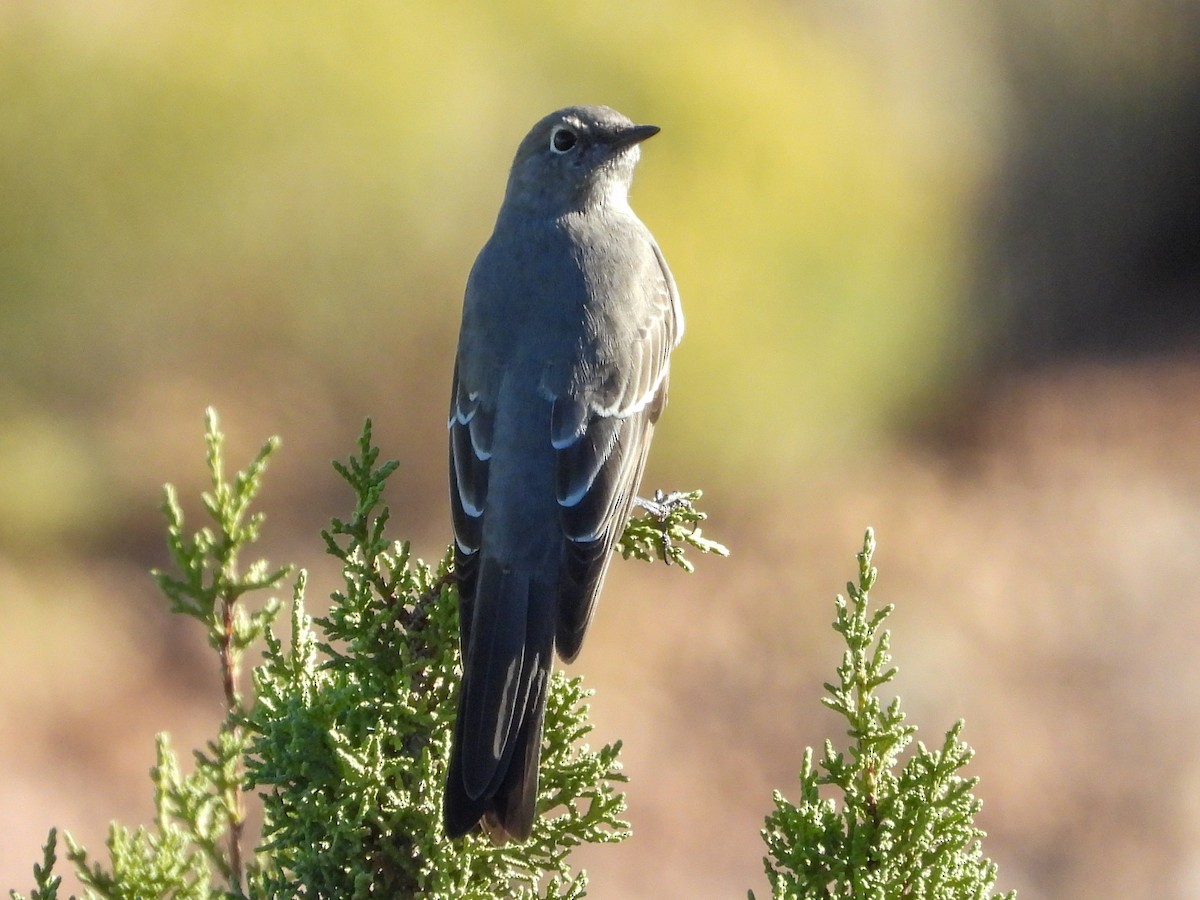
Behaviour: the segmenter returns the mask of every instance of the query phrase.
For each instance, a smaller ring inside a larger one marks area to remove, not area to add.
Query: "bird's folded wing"
[[[675,283],[656,245],[644,269],[627,287],[638,295],[618,299],[614,305],[621,316],[633,316],[631,339],[594,344],[600,351],[592,358],[583,360],[569,391],[554,398],[551,416],[551,442],[557,452],[557,497],[564,536],[562,578],[556,635],[557,652],[569,661],[577,654],[591,617],[611,550],[624,527],[643,470],[653,425],[665,404],[669,369],[669,355],[681,336],[682,322]]]
[[[455,574],[460,596],[460,636],[464,654],[469,643],[470,627],[478,573],[478,552],[481,544],[483,516],[488,487],[494,420],[493,411],[480,402],[480,395],[461,383],[457,362],[453,380],[451,408],[449,419],[450,445],[450,493],[452,522],[455,538]]]

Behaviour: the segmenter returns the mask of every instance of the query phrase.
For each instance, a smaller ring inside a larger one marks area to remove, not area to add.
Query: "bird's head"
[[[635,165],[640,157],[639,143],[659,132],[657,125],[637,125],[616,110],[602,106],[576,106],[562,109],[548,115],[538,122],[520,144],[513,162],[506,201],[530,206],[545,213],[556,214],[598,203],[626,203]]]

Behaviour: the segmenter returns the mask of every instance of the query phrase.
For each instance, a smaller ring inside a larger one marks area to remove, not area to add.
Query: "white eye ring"
[[[578,140],[576,133],[571,129],[565,126],[555,126],[551,134],[550,141],[550,152],[560,155],[565,154],[575,147]]]

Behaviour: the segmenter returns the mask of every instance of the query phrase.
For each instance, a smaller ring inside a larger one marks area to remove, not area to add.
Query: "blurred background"
[[[12,0],[0,5],[0,617],[0,887],[27,890],[48,827],[57,824],[100,852],[108,821],[149,822],[154,733],[168,729],[179,748],[195,746],[221,718],[217,668],[196,625],[170,618],[146,571],[167,564],[159,502],[164,481],[178,485],[195,526],[203,469],[202,410],[215,405],[229,438],[229,466],[242,466],[268,434],[283,438],[260,501],[268,516],[264,555],[310,568],[314,603],[335,584],[317,530],[349,506],[328,461],[348,455],[367,415],[386,454],[402,463],[390,492],[394,531],[432,559],[449,543],[444,465],[446,398],[465,275],[492,226],[513,149],[534,120],[567,103],[605,103],[664,130],[645,148],[632,199],[674,267],[689,323],[643,490],[704,488],[712,535],[734,548],[730,561],[700,559],[696,576],[631,564],[616,565],[578,670],[596,690],[597,740],[625,740],[632,841],[581,853],[595,898],[736,897],[764,888],[758,832],[776,786],[792,798],[804,747],[845,736],[818,700],[841,654],[829,622],[867,525],[877,528],[878,602],[894,602],[893,647],[909,719],[932,744],[961,716],[975,750],[986,852],[1024,898],[1200,896],[1197,631],[1200,617],[1200,5],[1161,0],[691,2],[363,4]]]

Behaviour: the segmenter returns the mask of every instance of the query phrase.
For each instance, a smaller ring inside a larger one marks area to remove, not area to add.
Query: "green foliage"
[[[200,621],[219,659],[226,714],[215,738],[193,754],[194,772],[185,776],[165,734],[157,738],[157,762],[151,773],[155,794],[154,828],[130,829],[113,822],[106,843],[109,859],[107,865],[92,861],[85,849],[66,833],[67,853],[88,896],[116,900],[186,900],[241,895],[245,869],[242,856],[244,761],[250,739],[238,686],[241,659],[248,648],[268,636],[281,605],[272,597],[250,613],[243,602],[250,593],[275,588],[287,574],[288,568],[271,569],[264,560],[256,560],[243,574],[239,555],[259,538],[263,514],[248,512],[259,490],[268,459],[279,445],[275,438],[266,442],[247,468],[227,481],[222,462],[223,439],[214,410],[206,411],[207,462],[212,488],[200,497],[210,522],[191,535],[185,533],[183,512],[172,485],[165,486],[163,510],[167,523],[167,545],[178,574],[152,572],[172,611]],[[228,885],[228,891],[213,886],[214,879]]]
[[[61,883],[61,877],[53,875],[53,870],[57,860],[56,854],[57,842],[57,828],[51,828],[43,852],[43,859],[40,865],[35,863],[33,868],[35,881],[35,888],[27,897],[14,890],[10,890],[9,894],[10,900],[58,900],[58,889]]]
[[[90,862],[87,851],[67,834],[68,856],[86,889],[86,896],[118,900],[202,900],[223,895],[210,887],[214,870],[229,878],[232,866],[217,843],[227,831],[232,813],[227,806],[223,780],[212,779],[212,767],[201,763],[192,776],[182,777],[176,757],[165,735],[159,735],[157,742],[157,764],[151,773],[155,789],[156,820],[153,830],[141,827],[132,830],[113,822],[106,842],[112,868]],[[241,752],[228,757],[236,766]]]
[[[972,823],[982,804],[971,792],[978,780],[957,774],[972,758],[973,750],[959,739],[964,724],[960,721],[949,730],[940,749],[931,750],[918,740],[915,754],[901,767],[898,759],[918,730],[907,724],[897,696],[885,709],[876,691],[893,679],[897,670],[891,666],[890,633],[880,628],[893,609],[891,604],[869,613],[869,593],[877,577],[870,561],[876,544],[869,529],[859,555],[859,584],[847,583],[850,602],[838,595],[834,626],[848,646],[838,670],[839,684],[826,684],[825,705],[847,720],[852,741],[847,755],[826,741],[820,766],[814,766],[812,748],[806,748],[800,777],[801,799],[797,806],[775,792],[775,809],[762,832],[769,854],[764,862],[774,898],[843,898],[956,900],[991,897],[997,874],[996,865],[982,856],[981,839],[986,835]],[[821,786],[833,787],[843,802],[821,796]]]
[[[569,870],[567,855],[578,843],[619,841],[629,833],[618,817],[625,805],[615,785],[623,780],[617,760],[619,744],[592,751],[580,742],[588,735],[586,692],[578,680],[554,675],[547,704],[541,792],[543,813],[528,844],[495,847],[480,833],[453,842],[442,834],[440,810],[458,689],[456,605],[447,556],[436,569],[410,557],[408,544],[390,544],[383,535],[389,512],[380,502],[381,490],[395,463],[378,464],[367,423],[357,456],[335,467],[355,492],[356,510],[349,522],[335,520],[324,536],[329,551],[342,562],[344,582],[327,616],[313,619],[304,612],[301,579],[292,607],[292,637],[287,647],[270,635],[264,664],[254,673],[259,702],[249,719],[254,736],[249,757],[250,783],[264,789],[264,866],[251,885],[251,896],[369,897],[374,896],[479,897],[582,897],[586,878]]]
[[[153,828],[110,826],[107,864],[93,862],[84,848],[66,834],[67,854],[89,898],[112,900],[201,900],[290,897],[583,898],[587,873],[571,871],[568,854],[581,843],[614,843],[627,837],[618,744],[589,749],[588,696],[580,680],[554,673],[547,702],[539,819],[528,844],[495,846],[480,832],[449,841],[441,830],[440,811],[458,688],[456,601],[448,553],[435,568],[411,557],[408,545],[385,538],[389,515],[381,494],[397,463],[381,463],[366,422],[357,453],[334,467],[354,493],[354,515],[322,532],[328,551],[341,563],[343,581],[326,616],[313,618],[304,611],[305,572],[295,579],[287,642],[273,630],[281,605],[273,597],[247,613],[245,596],[276,587],[289,571],[258,560],[242,574],[239,555],[259,538],[263,517],[249,512],[276,441],[268,441],[244,471],[225,479],[217,418],[209,409],[206,420],[207,461],[213,487],[201,497],[211,523],[188,537],[175,491],[165,488],[168,547],[179,574],[153,573],[174,611],[201,621],[220,660],[227,713],[215,739],[194,754],[194,770],[185,776],[165,734],[158,738]],[[775,898],[990,898],[997,867],[982,855],[975,782],[958,774],[974,755],[956,723],[936,751],[921,744],[902,767],[898,761],[917,731],[905,722],[898,698],[884,707],[876,690],[893,680],[889,632],[880,629],[893,607],[869,612],[874,536],[868,530],[859,559],[859,581],[837,600],[834,626],[848,646],[824,704],[846,719],[852,743],[847,754],[827,740],[820,764],[805,750],[798,806],[778,794],[763,832],[769,855],[764,861]],[[621,554],[691,568],[682,545],[726,556],[726,548],[700,535],[699,494],[658,494],[622,537]],[[250,864],[242,863],[243,791],[255,788],[263,801],[263,840]],[[58,900],[57,831],[51,830],[29,900]],[[261,640],[267,648],[254,674],[255,704],[245,707],[236,686],[242,653]],[[820,795],[822,786],[840,791],[842,804]]]
[[[159,737],[158,764],[153,773],[156,787],[157,838],[140,829],[131,837],[114,825],[109,840],[115,874],[123,856],[113,846],[133,849],[148,867],[182,853],[188,860],[183,866],[178,859],[158,880],[162,896],[207,896],[210,871],[229,885],[234,894],[241,894],[244,871],[242,854],[244,759],[250,737],[244,722],[245,710],[239,690],[241,660],[246,650],[268,636],[281,606],[272,596],[257,609],[248,613],[242,599],[252,592],[275,589],[289,573],[290,567],[271,569],[264,559],[255,560],[242,575],[239,554],[259,539],[264,516],[249,510],[258,493],[268,459],[278,449],[278,438],[268,439],[245,470],[237,473],[231,482],[225,479],[222,452],[224,439],[214,409],[206,410],[206,459],[212,490],[202,493],[201,502],[212,523],[189,537],[185,534],[183,513],[172,485],[165,486],[163,512],[167,522],[167,545],[179,577],[157,570],[152,573],[172,611],[198,620],[206,629],[208,641],[219,657],[226,714],[216,739],[195,754],[195,774],[184,778],[164,735]],[[84,871],[83,850],[71,859]],[[227,836],[226,848],[218,847],[220,839]],[[119,835],[125,843],[113,845]],[[128,876],[116,884],[132,881]]]
[[[279,605],[275,599],[268,600],[262,608],[248,615],[239,601],[246,593],[275,588],[290,571],[290,566],[271,570],[265,560],[254,561],[245,575],[239,573],[239,552],[258,540],[264,517],[262,513],[249,514],[249,508],[258,493],[267,461],[280,445],[277,438],[268,439],[244,472],[238,472],[231,483],[224,478],[222,455],[223,438],[214,409],[206,410],[206,458],[213,488],[200,497],[214,527],[204,527],[190,537],[184,533],[184,517],[173,485],[165,485],[163,511],[168,527],[168,550],[180,576],[156,570],[151,574],[168,600],[172,611],[194,618],[206,626],[209,643],[221,656],[224,671],[231,671],[236,676],[238,659],[247,648],[262,639],[277,616]],[[228,702],[236,701],[236,678],[226,686]]]
[[[411,557],[408,545],[384,537],[390,514],[380,498],[396,462],[381,463],[367,421],[355,457],[333,466],[354,492],[354,513],[347,522],[335,518],[323,536],[328,550],[342,565],[343,582],[326,616],[314,619],[304,611],[305,572],[295,579],[287,641],[274,628],[281,605],[273,596],[248,612],[247,595],[277,587],[289,571],[258,560],[242,571],[240,557],[260,536],[263,514],[250,511],[277,440],[269,440],[244,471],[225,478],[217,417],[211,409],[206,414],[207,463],[212,487],[201,496],[210,523],[189,536],[176,493],[168,484],[163,508],[175,573],[153,572],[172,610],[201,622],[220,661],[226,713],[215,738],[194,754],[194,770],[185,776],[165,734],[159,736],[154,769],[155,819],[152,827],[110,826],[107,862],[97,862],[68,834],[67,853],[88,898],[111,900],[225,900],[286,897],[577,898],[585,895],[586,873],[571,871],[568,854],[581,843],[611,843],[627,838],[618,743],[590,750],[587,698],[580,679],[553,674],[547,701],[539,818],[529,843],[495,847],[480,832],[452,842],[442,834],[440,811],[459,682],[457,610],[449,553],[435,568]],[[250,862],[243,862],[243,791],[258,788],[263,804],[262,841]],[[58,833],[51,831],[29,900],[56,900],[60,879],[53,875]],[[254,704],[244,705],[238,687],[240,660],[249,646],[265,644],[264,661],[253,672]],[[670,558],[690,570],[686,558]]]
[[[691,574],[695,566],[686,557],[681,542],[701,552],[728,557],[730,552],[724,545],[703,536],[698,524],[708,517],[697,509],[694,504],[702,495],[702,491],[664,493],[659,489],[652,500],[639,500],[639,504],[647,511],[644,515],[630,519],[616,548],[625,559],[634,558],[648,562],[658,559],[668,565],[676,565]]]

